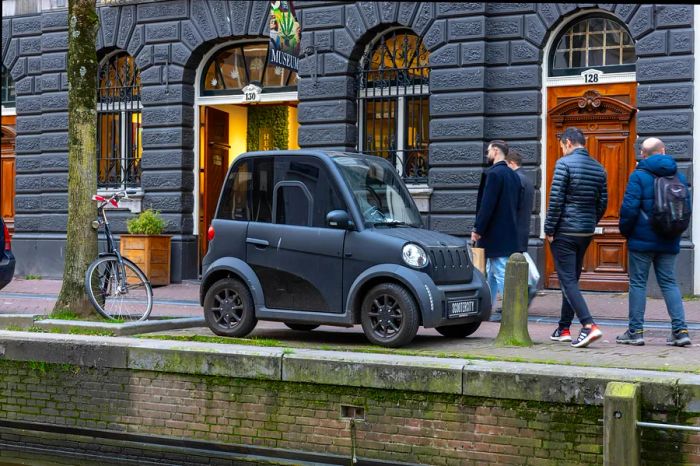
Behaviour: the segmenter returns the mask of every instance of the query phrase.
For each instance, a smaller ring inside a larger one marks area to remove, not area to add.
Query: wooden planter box
[[[122,256],[129,259],[139,266],[153,286],[170,284],[171,246],[171,236],[167,235],[140,235],[122,234],[120,240],[120,252]]]

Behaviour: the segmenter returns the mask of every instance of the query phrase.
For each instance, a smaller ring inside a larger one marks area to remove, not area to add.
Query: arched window
[[[1,72],[2,85],[0,100],[3,108],[15,108],[15,95],[14,82],[10,75],[9,71],[3,64]]]
[[[358,106],[360,110],[359,123],[360,134],[358,150],[365,153],[382,156],[392,161],[406,181],[412,183],[422,183],[427,181],[429,136],[429,54],[419,37],[409,30],[395,30],[383,35],[368,47],[362,59],[359,80]]]
[[[241,43],[224,48],[216,52],[205,65],[201,85],[201,96],[243,94],[242,89],[249,84],[254,84],[262,88],[263,93],[274,88],[274,92],[294,91],[297,84],[297,73],[292,70],[269,63],[269,41],[263,42]]]
[[[97,95],[98,109],[97,138],[98,187],[105,189],[120,189],[140,186],[142,149],[141,138],[141,103],[140,98],[141,84],[140,73],[131,56],[123,51],[106,57],[99,66],[98,75],[98,91]]]
[[[592,68],[607,72],[625,72],[634,71],[636,59],[635,48],[632,38],[624,25],[615,20],[598,16],[589,16],[579,20],[560,34],[555,41],[556,45],[550,57],[550,76],[575,75]]]

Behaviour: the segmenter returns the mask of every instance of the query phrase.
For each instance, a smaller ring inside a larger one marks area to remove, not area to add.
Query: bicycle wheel
[[[130,260],[123,258],[124,268],[124,273],[119,273],[119,263],[116,256],[105,256],[97,259],[90,264],[86,273],[85,284],[87,294],[92,304],[99,314],[109,319],[128,321],[139,321],[147,319],[152,309],[153,301],[153,293],[150,283],[140,269]]]

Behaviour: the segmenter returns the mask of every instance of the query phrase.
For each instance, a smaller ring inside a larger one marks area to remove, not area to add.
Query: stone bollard
[[[608,382],[604,397],[604,444],[603,449],[605,466],[640,466],[640,440],[637,422],[640,418],[641,404],[641,389],[638,384],[617,382]]]
[[[495,341],[496,346],[533,346],[528,330],[528,263],[524,255],[520,253],[515,253],[510,256],[506,266],[504,288],[503,309],[500,329]]]

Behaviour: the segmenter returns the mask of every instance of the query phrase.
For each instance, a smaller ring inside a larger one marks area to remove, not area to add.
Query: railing
[[[364,153],[380,156],[390,160],[407,183],[426,183],[428,174],[429,118],[429,77],[428,54],[420,38],[407,31],[398,30],[382,36],[365,54],[361,61],[362,67],[357,76],[359,141],[358,149]]]

